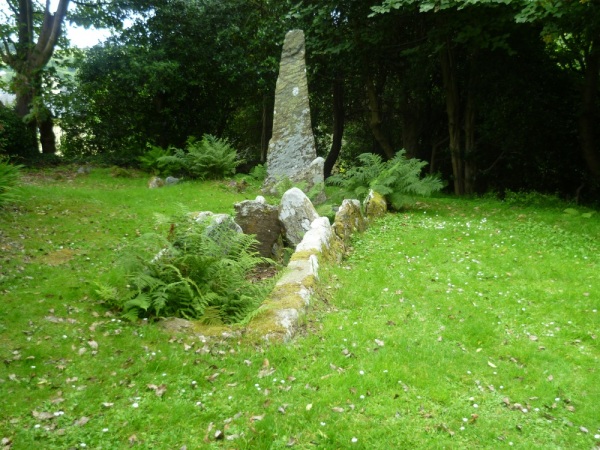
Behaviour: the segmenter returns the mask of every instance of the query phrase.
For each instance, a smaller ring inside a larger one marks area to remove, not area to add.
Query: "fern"
[[[125,283],[128,287],[127,294],[112,302],[119,304],[126,318],[173,316],[201,320],[212,323],[231,323],[241,320],[260,304],[266,296],[270,282],[253,283],[249,278],[250,271],[260,264],[272,264],[270,260],[259,256],[255,249],[256,241],[253,237],[223,228],[217,233],[211,233],[205,225],[196,223],[192,215],[183,209],[179,215],[172,217],[158,216],[159,229],[168,228],[167,239],[159,235],[144,236],[133,246],[128,249],[128,257],[121,259],[128,271]],[[99,291],[99,295],[112,298],[118,297],[117,289],[104,286]]]
[[[18,188],[19,182],[20,184],[21,170],[22,166],[9,164],[7,157],[0,156],[0,208],[4,207],[8,203],[16,201],[19,197]]]
[[[169,155],[165,155],[158,158],[158,163],[171,167],[176,167],[191,178],[203,179],[220,179],[234,175],[237,166],[244,161],[238,158],[238,154],[226,139],[221,139],[211,135],[205,134],[200,142],[193,137],[188,138],[186,150],[176,149],[172,149],[173,154]]]
[[[421,178],[421,172],[427,163],[416,159],[406,159],[404,150],[400,150],[392,159],[384,162],[380,156],[369,153],[365,153],[358,156],[359,165],[352,168],[343,174],[336,174],[328,179],[328,183],[340,186],[350,195],[363,200],[371,189],[383,195],[390,204],[396,209],[400,209],[410,201],[412,195],[427,196],[442,189],[443,184],[438,177],[428,175]]]

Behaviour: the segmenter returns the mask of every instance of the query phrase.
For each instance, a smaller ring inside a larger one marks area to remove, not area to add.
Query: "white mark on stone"
[[[293,96],[297,96],[299,93],[299,89],[298,87],[294,87],[292,91]]]

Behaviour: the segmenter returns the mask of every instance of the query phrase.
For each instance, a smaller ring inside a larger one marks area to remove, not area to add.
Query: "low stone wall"
[[[319,217],[312,222],[310,227],[297,247],[275,288],[261,307],[262,311],[249,324],[247,334],[255,338],[261,338],[270,341],[287,341],[293,337],[314,295],[320,263],[326,261],[330,263],[340,262],[346,249],[349,239],[354,232],[365,230],[369,222],[383,215],[386,210],[386,202],[378,193],[370,193],[363,206],[364,211],[371,211],[376,213],[371,215],[363,215],[360,203],[356,200],[345,200],[338,211],[333,226],[326,217]]]
[[[385,199],[379,194],[370,192],[362,206],[358,200],[345,200],[337,211],[333,226],[327,217],[319,217],[315,218],[297,246],[274,289],[261,306],[258,313],[243,331],[235,327],[206,327],[193,322],[184,321],[180,319],[168,319],[162,323],[167,329],[177,332],[192,332],[203,337],[215,336],[222,337],[238,337],[243,333],[248,339],[256,341],[288,341],[294,336],[307,309],[313,299],[318,279],[319,265],[325,262],[332,263],[340,262],[346,250],[349,241],[353,233],[364,231],[370,222],[382,216],[387,211]]]

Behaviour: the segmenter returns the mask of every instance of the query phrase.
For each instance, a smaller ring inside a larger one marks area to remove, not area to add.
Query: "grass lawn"
[[[352,253],[337,267],[322,267],[319,300],[312,305],[302,333],[288,344],[251,345],[242,339],[204,339],[198,336],[170,335],[153,324],[125,322],[101,305],[94,294],[95,282],[113,266],[120,249],[154,226],[153,213],[175,213],[180,203],[192,210],[233,211],[233,202],[256,197],[257,190],[239,194],[222,183],[186,183],[157,190],[146,189],[146,178],[111,178],[105,169],[78,178],[65,171],[28,177],[20,206],[0,213],[0,378],[0,435],[5,449],[49,448],[270,449],[287,448],[365,449],[404,448],[592,448],[600,446],[600,317],[600,215],[554,203],[529,206],[518,201],[427,199],[406,213],[391,214],[354,239]]]

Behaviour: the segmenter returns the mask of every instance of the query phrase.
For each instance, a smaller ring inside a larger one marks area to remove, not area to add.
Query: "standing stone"
[[[316,158],[316,150],[314,137],[312,132],[305,62],[305,47],[304,34],[302,30],[292,30],[286,34],[282,52],[279,75],[276,83],[275,104],[273,122],[273,133],[269,145],[267,157],[267,177],[263,186],[267,192],[274,193],[276,184],[286,179],[306,186],[307,192],[315,186],[323,183],[323,158]]]

